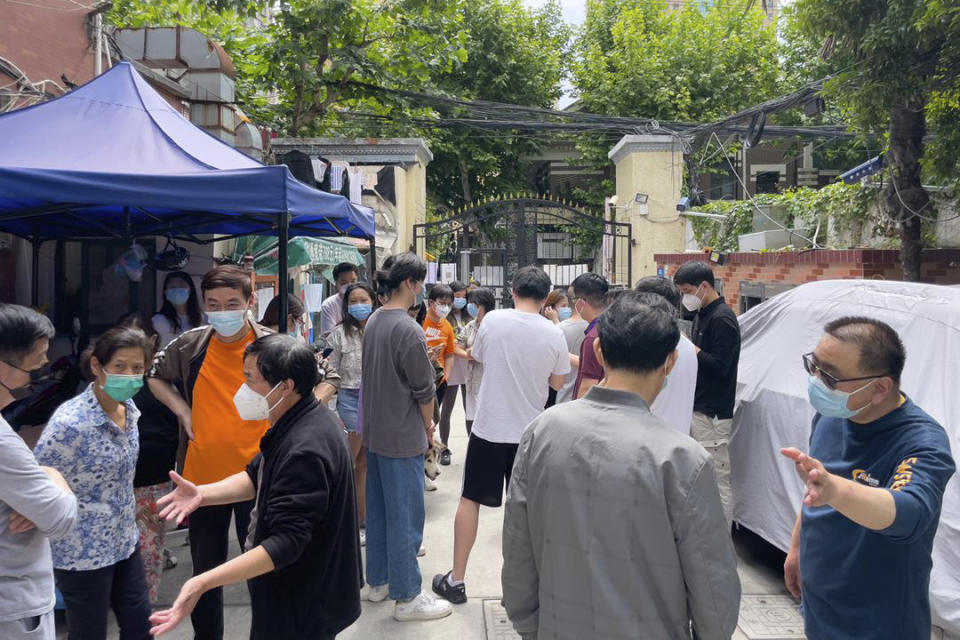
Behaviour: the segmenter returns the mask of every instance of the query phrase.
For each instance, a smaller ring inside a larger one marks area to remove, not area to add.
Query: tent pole
[[[374,283],[376,278],[377,265],[375,236],[369,239],[369,245],[370,245],[368,257],[368,276],[367,278],[370,283]]]
[[[31,289],[31,304],[34,308],[39,306],[39,281],[40,259],[40,251],[43,240],[39,238],[35,237],[31,239],[32,249],[32,266]]]
[[[278,324],[279,333],[283,334],[287,333],[288,301],[288,253],[289,231],[289,213],[282,213],[280,217],[279,234],[278,259],[278,293],[280,297],[279,303]]]

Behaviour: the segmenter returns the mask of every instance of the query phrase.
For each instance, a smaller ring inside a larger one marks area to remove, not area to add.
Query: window
[[[756,174],[756,193],[779,193],[780,171],[763,171]]]

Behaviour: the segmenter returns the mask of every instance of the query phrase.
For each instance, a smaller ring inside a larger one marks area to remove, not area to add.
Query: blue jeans
[[[422,587],[422,578],[416,554],[422,542],[425,515],[424,500],[424,456],[408,458],[392,458],[377,455],[367,450],[366,517],[366,582],[374,587],[389,584],[389,598],[396,600],[408,600],[418,595]]]

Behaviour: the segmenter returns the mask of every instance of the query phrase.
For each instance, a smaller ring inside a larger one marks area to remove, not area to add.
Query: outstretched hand
[[[187,617],[192,613],[204,591],[195,577],[187,581],[183,586],[177,598],[169,609],[157,612],[150,616],[149,620],[153,626],[150,630],[151,635],[158,636],[173,630]]]
[[[798,474],[806,486],[806,494],[803,501],[807,507],[816,507],[830,504],[836,494],[836,477],[827,471],[819,460],[809,456],[798,449],[791,447],[781,449],[781,454],[793,461]]]
[[[194,511],[202,505],[202,496],[197,486],[185,479],[175,472],[171,471],[169,475],[176,486],[175,490],[157,500],[157,504],[161,509],[159,515],[161,519],[169,521],[175,520],[178,526]]]

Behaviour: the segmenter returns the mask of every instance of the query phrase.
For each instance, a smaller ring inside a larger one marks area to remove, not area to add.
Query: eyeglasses
[[[824,370],[813,361],[813,352],[802,355],[804,367],[808,374],[821,377],[820,378],[829,389],[836,389],[838,383],[845,382],[849,382],[873,379],[883,377],[888,374],[839,379]]]

